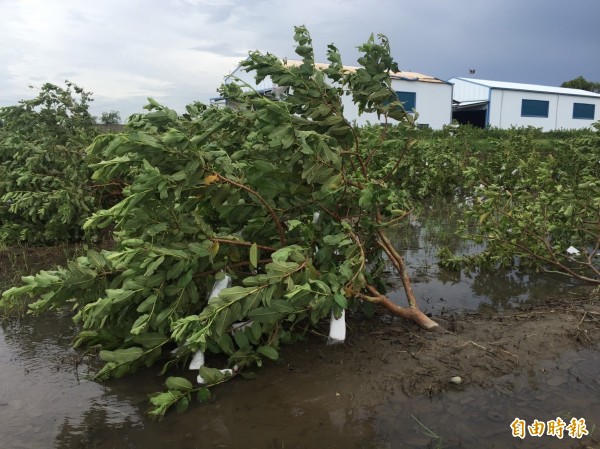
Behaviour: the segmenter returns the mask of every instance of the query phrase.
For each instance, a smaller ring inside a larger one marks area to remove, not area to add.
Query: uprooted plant
[[[225,372],[204,366],[199,371],[206,384],[197,389],[184,377],[168,377],[167,390],[152,397],[153,415],[161,416],[172,406],[184,411],[196,390],[201,400],[209,396],[207,388],[266,358],[277,359],[279,343],[290,342],[330,314],[339,317],[344,309],[379,305],[430,330],[438,325],[419,310],[402,258],[386,236],[386,228],[407,217],[411,207],[407,194],[390,184],[398,165],[379,160],[399,158],[405,147],[378,146],[365,158],[357,132],[344,117],[341,96],[349,93],[361,111],[378,113],[383,121],[396,120],[400,126],[413,126],[390,86],[389,72],[398,70],[384,36],[361,45],[360,69],[346,71],[336,47],[329,45],[327,69],[315,68],[311,38],[305,28],[297,27],[295,37],[302,64],[291,67],[272,55],[253,52],[242,65],[260,81],[268,76],[276,85],[289,87],[279,102],[269,99],[236,82],[222,86],[222,93],[236,108],[217,108],[192,103],[183,116],[151,100],[146,113],[131,117],[126,134],[98,137],[88,149],[89,156],[101,161],[94,165],[94,180],[108,185],[113,179],[131,179],[123,191],[124,199],[109,209],[97,211],[85,224],[86,229],[114,228],[115,248],[73,259],[67,267],[22,278],[25,284],[4,292],[3,303],[36,297],[31,309],[34,313],[70,306],[82,328],[74,345],[100,349],[100,357],[105,363],[96,378],[118,377],[162,360],[164,373],[175,364],[185,365],[197,351],[225,354],[233,371]],[[400,307],[385,296],[380,275],[383,266],[390,263],[398,270],[408,299],[408,307]],[[235,285],[221,291],[217,297],[206,298],[216,281],[228,275]],[[382,142],[386,139],[386,127],[380,128]]]

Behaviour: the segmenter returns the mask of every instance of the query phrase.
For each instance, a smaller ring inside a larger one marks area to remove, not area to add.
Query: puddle
[[[553,436],[534,437],[527,434],[523,440],[511,436],[510,423],[518,417],[530,425],[535,419],[546,422],[560,418],[568,424],[572,418],[584,418],[590,433],[600,421],[600,355],[598,351],[584,350],[565,354],[557,360],[547,360],[542,371],[516,377],[509,375],[498,379],[494,388],[483,390],[475,388],[460,392],[447,392],[440,398],[427,401],[421,399],[407,400],[402,397],[394,398],[377,409],[379,427],[386,430],[381,437],[391,448],[410,447],[427,447],[424,425],[440,437],[444,448],[467,448],[484,447],[489,449],[498,448],[556,448],[577,447],[578,440],[570,437],[565,430],[563,439]]]
[[[2,447],[17,449],[44,448],[55,447],[50,442],[55,440],[64,426],[71,426],[76,433],[87,416],[99,414],[106,423],[119,425],[124,422],[139,422],[136,409],[129,404],[131,399],[125,401],[105,386],[85,379],[88,370],[85,364],[75,365],[79,355],[69,346],[74,330],[67,318],[42,317],[36,320],[25,319],[18,323],[4,323],[0,329],[0,422],[0,433],[2,437]]]
[[[193,407],[183,415],[171,414],[163,422],[152,422],[146,417],[147,393],[162,390],[162,379],[149,371],[101,384],[86,380],[85,375],[90,368],[69,345],[75,330],[67,317],[47,316],[0,324],[0,446],[12,449],[131,448],[158,449],[169,448],[364,448],[580,448],[576,439],[551,437],[516,439],[511,436],[510,424],[516,416],[530,423],[535,419],[547,421],[559,417],[568,422],[571,417],[585,418],[590,433],[600,422],[600,351],[591,349],[565,351],[558,359],[549,354],[535,371],[500,377],[487,389],[467,385],[429,397],[409,397],[390,380],[392,368],[374,366],[363,354],[332,360],[330,354],[348,354],[359,348],[349,345],[326,349],[322,344],[285,348],[282,363],[262,369],[255,381],[236,380],[214,389],[215,402]],[[563,279],[500,271],[488,273],[453,273],[439,268],[435,263],[437,251],[435,232],[447,230],[449,220],[444,221],[442,216],[428,225],[422,224],[429,219],[426,214],[394,238],[400,248],[407,248],[406,259],[413,278],[415,294],[422,299],[424,309],[437,315],[444,311],[508,309],[519,303],[563,294],[581,288]],[[454,249],[466,252],[477,249],[463,242],[453,240]],[[402,303],[402,294],[398,292],[390,295]],[[362,357],[360,371],[354,362]]]
[[[523,302],[542,303],[550,296],[558,296],[576,292],[590,292],[592,288],[561,275],[538,273],[530,274],[512,270],[497,269],[454,272],[438,266],[436,262],[439,250],[445,245],[457,254],[469,255],[479,252],[483,246],[457,238],[454,234],[461,210],[443,203],[437,203],[424,207],[420,214],[402,226],[391,238],[396,248],[405,249],[404,255],[415,293],[424,312],[438,315],[444,312],[471,311],[493,312],[508,309]],[[399,288],[389,293],[390,298],[401,304],[405,303],[404,292]]]
[[[313,355],[319,352],[318,345],[285,350],[306,352],[285,357],[281,364],[266,367],[254,381],[236,380],[215,390],[215,402],[192,408],[182,415],[171,414],[162,422],[151,422],[145,417],[146,392],[160,390],[160,381],[150,371],[102,385],[82,379],[88,367],[84,364],[78,365],[79,377],[73,363],[77,354],[67,349],[70,330],[67,320],[43,319],[5,327],[0,332],[0,429],[3,447],[14,449],[70,448],[289,448],[417,448],[438,447],[435,438],[428,436],[425,427],[441,437],[443,448],[539,448],[576,447],[577,440],[551,437],[536,438],[528,436],[522,441],[511,437],[509,424],[516,416],[529,423],[535,420],[585,418],[589,432],[600,419],[600,352],[592,350],[572,351],[557,359],[545,360],[538,371],[518,376],[508,375],[500,378],[488,389],[466,387],[463,391],[449,391],[431,398],[409,397],[386,383],[377,371],[369,379],[351,378],[352,364],[342,368]],[[340,352],[353,350],[339,347]]]

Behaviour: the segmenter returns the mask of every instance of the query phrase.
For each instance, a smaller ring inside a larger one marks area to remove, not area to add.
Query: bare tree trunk
[[[430,331],[435,331],[442,330],[441,326],[426,315],[418,308],[412,307],[407,308],[399,306],[386,296],[379,293],[374,286],[366,286],[372,295],[358,294],[359,299],[375,304],[381,305],[393,314],[415,322],[424,329]]]
[[[378,230],[377,233],[379,245],[387,255],[393,264],[401,279],[404,290],[409,304],[408,308],[399,306],[392,301],[387,297],[378,292],[375,287],[368,285],[367,288],[372,296],[364,295],[358,295],[361,299],[381,305],[394,314],[414,321],[423,328],[430,331],[440,329],[440,326],[421,311],[414,293],[412,287],[406,268],[403,257],[396,251],[389,239],[382,230]]]

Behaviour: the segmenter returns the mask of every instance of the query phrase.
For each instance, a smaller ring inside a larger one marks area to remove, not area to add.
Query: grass
[[[22,284],[21,277],[31,275],[43,269],[52,269],[62,264],[64,264],[71,258],[79,254],[84,250],[84,246],[77,244],[64,244],[55,246],[39,247],[35,247],[20,245],[9,246],[0,243],[0,294],[11,287]],[[0,309],[0,318],[18,317],[22,316],[26,313],[27,307],[27,303],[4,303]]]
[[[422,433],[427,437],[431,438],[431,443],[427,446],[433,449],[442,449],[442,438],[438,435],[432,430],[426,426],[413,415],[411,413],[411,416],[417,423],[421,428]]]

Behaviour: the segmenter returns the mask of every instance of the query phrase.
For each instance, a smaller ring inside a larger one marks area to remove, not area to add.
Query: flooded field
[[[598,299],[590,300],[591,289],[558,278],[509,272],[479,273],[452,273],[436,267],[435,260],[442,230],[456,250],[471,251],[475,249],[449,236],[450,220],[432,220],[425,214],[397,234],[395,243],[405,251],[417,296],[423,300],[423,307],[451,331],[447,334],[429,334],[401,320],[381,314],[369,321],[357,316],[349,318],[349,336],[345,345],[326,346],[323,338],[313,335],[304,342],[282,349],[281,360],[258,371],[256,380],[236,379],[214,389],[214,401],[192,407],[185,414],[169,414],[163,422],[152,422],[146,416],[148,392],[160,391],[162,380],[151,370],[102,384],[85,379],[95,363],[69,347],[75,330],[68,316],[50,316],[3,322],[0,326],[0,448],[73,448],[369,448],[577,448],[600,447],[600,368]],[[509,424],[517,417],[530,424],[534,421],[585,419],[588,436],[582,439],[553,436],[514,438]],[[26,258],[29,269],[63,257],[60,251],[46,254],[42,262],[24,253],[3,260],[2,286]],[[401,291],[390,296],[402,303]]]
[[[437,252],[444,246],[449,248],[457,254],[466,255],[476,253],[482,248],[472,242],[459,239],[454,233],[461,210],[441,204],[435,204],[426,207],[418,217],[411,219],[409,223],[398,230],[394,240],[396,247],[405,249],[404,255],[408,266],[415,293],[420,300],[422,308],[429,313],[438,314],[449,311],[468,311],[494,312],[508,308],[524,302],[543,304],[549,297],[559,297],[564,294],[591,291],[588,287],[562,275],[534,274],[522,273],[515,270],[504,270],[465,272],[456,272],[437,267]],[[401,303],[404,297],[400,287],[394,292],[390,292],[390,297]]]

